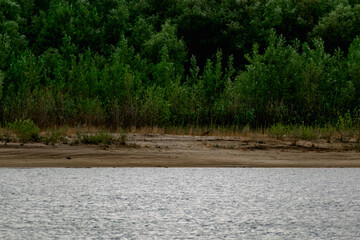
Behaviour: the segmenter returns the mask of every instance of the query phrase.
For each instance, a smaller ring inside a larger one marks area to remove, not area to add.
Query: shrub
[[[46,142],[44,143],[47,145],[49,144],[54,145],[60,141],[66,144],[69,141],[64,137],[65,133],[62,131],[58,130],[54,130],[49,133],[45,134],[47,135],[42,138],[42,141]]]
[[[18,138],[21,142],[38,142],[40,139],[39,135],[40,131],[39,127],[30,119],[26,119],[24,120],[20,119],[16,119],[13,123],[8,123],[8,127],[10,130],[15,132]]]
[[[282,138],[283,137],[287,134],[288,134],[290,130],[288,126],[283,125],[280,123],[278,123],[272,126],[271,127],[269,131],[269,135],[278,139]]]
[[[78,139],[80,143],[87,144],[102,144],[106,145],[117,144],[117,143],[121,144],[125,144],[126,136],[125,134],[121,134],[121,136],[120,137],[116,137],[111,134],[105,133],[85,134],[87,133],[78,133]]]
[[[337,129],[340,135],[340,140],[343,142],[349,142],[349,141],[354,135],[355,130],[353,122],[352,117],[349,111],[343,116],[340,116],[336,125],[337,127]]]

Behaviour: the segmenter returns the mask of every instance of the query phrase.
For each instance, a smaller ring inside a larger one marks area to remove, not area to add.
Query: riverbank
[[[18,167],[22,168],[37,167],[360,167],[360,154],[352,145],[341,143],[329,143],[324,140],[312,141],[299,141],[295,142],[270,138],[265,135],[260,135],[255,137],[215,136],[201,136],[154,134],[128,134],[126,144],[118,145],[102,145],[80,144],[76,145],[64,144],[47,145],[42,143],[0,143],[0,167]]]

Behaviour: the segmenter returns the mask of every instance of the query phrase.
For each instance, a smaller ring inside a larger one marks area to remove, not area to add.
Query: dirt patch
[[[356,143],[328,143],[324,141],[311,142],[301,141],[295,142],[278,140],[262,136],[250,139],[245,137],[190,136],[150,134],[129,134],[126,146],[117,147],[111,146],[106,148],[96,145],[82,145],[72,146],[64,144],[50,146],[39,144],[0,143],[0,167],[360,167],[360,152],[353,150],[357,147]]]

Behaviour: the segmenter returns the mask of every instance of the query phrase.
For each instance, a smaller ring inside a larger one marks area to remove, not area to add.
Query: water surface
[[[89,238],[94,239],[356,239],[360,239],[360,169],[226,169],[200,168],[190,169],[175,168],[171,169],[151,168],[126,168],[58,169],[0,169],[0,239],[42,239],[46,238],[75,239]]]

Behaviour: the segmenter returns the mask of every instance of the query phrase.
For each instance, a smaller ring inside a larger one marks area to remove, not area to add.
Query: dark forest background
[[[77,0],[0,0],[0,123],[4,124],[20,119],[31,119],[41,127],[81,124],[119,128],[135,126],[204,126],[208,125],[266,127],[277,123],[318,126],[337,123],[342,119],[357,122],[360,115],[360,36],[360,0],[180,0],[105,0],[99,1]]]

